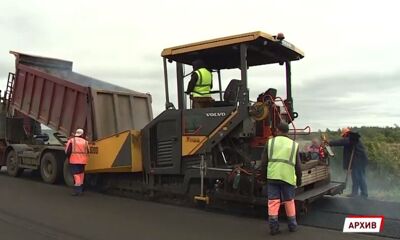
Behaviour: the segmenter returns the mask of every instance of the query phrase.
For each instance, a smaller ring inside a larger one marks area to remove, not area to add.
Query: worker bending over
[[[295,187],[301,185],[301,164],[298,152],[299,150],[299,144],[288,137],[289,127],[287,123],[280,123],[278,126],[278,135],[268,140],[265,146],[262,156],[262,169],[266,169],[262,173],[266,172],[267,185],[268,191],[268,208],[270,232],[271,235],[275,235],[279,233],[279,227],[278,216],[281,203],[285,205],[286,214],[289,220],[288,227],[290,232],[293,232],[297,230],[296,212],[294,199],[295,193]]]
[[[351,172],[352,182],[352,192],[348,197],[354,197],[359,196],[359,190],[361,194],[361,197],[366,198],[368,197],[368,193],[366,180],[365,171],[368,161],[368,157],[363,143],[360,138],[361,137],[358,133],[354,132],[349,128],[343,128],[341,133],[342,139],[334,140],[328,142],[329,145],[334,146],[343,146],[343,168]]]
[[[89,147],[88,142],[83,136],[85,130],[81,129],[77,129],[73,137],[69,139],[66,145],[65,152],[69,160],[70,168],[73,175],[74,181],[74,190],[72,194],[74,196],[78,196],[82,195],[83,191],[84,175],[84,170],[85,166],[88,162]]]
[[[206,64],[202,60],[198,59],[198,60],[193,61],[192,65],[193,67],[193,72],[191,76],[191,80],[189,82],[186,93],[191,94],[192,104],[192,108],[201,108],[212,107],[214,101],[210,94],[212,87],[213,83],[213,79],[211,71],[206,68]]]

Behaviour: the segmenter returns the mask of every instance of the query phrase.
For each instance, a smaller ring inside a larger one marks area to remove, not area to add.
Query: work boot
[[[79,196],[80,195],[79,192],[73,191],[71,194],[71,196]]]
[[[288,228],[290,232],[296,232],[298,228],[298,223],[297,225],[296,217],[289,217],[288,220],[289,221],[288,224]]]
[[[361,195],[361,198],[364,199],[368,199],[368,195]]]
[[[349,198],[354,198],[358,196],[358,194],[354,194],[353,193],[345,195],[345,196]]]
[[[278,218],[276,217],[270,217],[269,220],[270,231],[270,235],[276,235],[280,233],[279,226]]]
[[[79,186],[74,186],[73,189],[73,193],[72,191],[71,196],[78,196],[82,195],[81,187]]]
[[[77,191],[79,196],[83,196],[83,185],[81,185],[77,187]]]

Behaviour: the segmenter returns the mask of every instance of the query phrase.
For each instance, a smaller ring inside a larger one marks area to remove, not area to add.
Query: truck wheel
[[[60,163],[56,158],[54,154],[50,152],[46,152],[42,157],[40,166],[40,170],[41,176],[44,182],[51,184],[53,184],[57,182],[61,176],[62,171],[62,167]]]
[[[7,170],[8,175],[13,177],[17,177],[21,175],[23,173],[24,169],[19,167],[19,165],[17,155],[15,151],[13,150],[12,150],[8,152],[6,160]]]
[[[63,173],[64,181],[66,185],[71,187],[74,186],[74,182],[73,175],[72,175],[68,161],[68,159],[67,158],[64,162],[63,167]]]

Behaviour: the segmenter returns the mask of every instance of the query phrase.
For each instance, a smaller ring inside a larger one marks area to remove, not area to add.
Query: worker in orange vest
[[[74,181],[74,190],[72,194],[74,196],[78,196],[82,195],[83,191],[84,175],[84,170],[85,166],[88,162],[89,146],[88,141],[83,137],[84,133],[84,129],[77,129],[73,137],[69,139],[66,145],[65,152],[69,160],[70,168],[73,175]]]

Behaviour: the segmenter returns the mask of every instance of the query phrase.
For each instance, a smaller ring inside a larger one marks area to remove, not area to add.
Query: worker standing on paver
[[[186,93],[191,94],[192,104],[192,108],[200,108],[211,107],[214,100],[211,96],[211,91],[213,83],[213,79],[212,74],[210,70],[206,68],[206,64],[200,59],[193,61],[192,65],[193,67],[193,72],[191,76],[191,80],[189,82]]]
[[[310,160],[319,160],[320,158],[320,143],[318,139],[317,138],[313,138],[315,139],[312,139],[312,143],[311,145],[307,147],[306,151]]]
[[[69,139],[66,145],[65,152],[69,160],[70,168],[73,175],[74,181],[74,190],[72,194],[74,196],[78,196],[82,195],[83,191],[84,175],[84,170],[85,166],[88,162],[89,147],[88,142],[83,136],[85,131],[82,129],[77,129],[73,137]]]
[[[332,146],[343,146],[343,168],[348,171],[347,174],[351,172],[352,180],[352,192],[348,197],[354,197],[359,196],[359,190],[360,190],[362,198],[368,198],[368,193],[366,180],[365,171],[368,161],[368,157],[366,152],[365,147],[360,138],[361,137],[358,133],[354,132],[349,128],[343,128],[341,133],[342,139],[329,141],[328,144]]]
[[[281,203],[284,203],[287,217],[289,222],[288,227],[290,232],[293,232],[297,230],[296,212],[294,199],[295,191],[295,187],[301,185],[301,164],[298,152],[299,147],[297,143],[288,137],[289,126],[285,123],[280,123],[278,126],[278,133],[276,137],[269,139],[265,146],[262,157],[262,165],[263,173],[266,172],[267,185],[268,191],[268,208],[270,232],[271,235],[275,235],[279,233],[279,229],[278,214]]]

